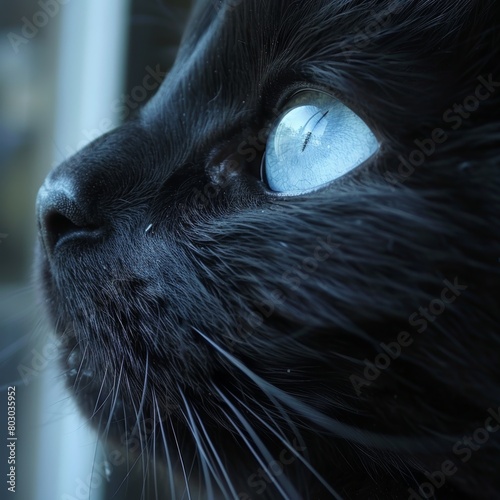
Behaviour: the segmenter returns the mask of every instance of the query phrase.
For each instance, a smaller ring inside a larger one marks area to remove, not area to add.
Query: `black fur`
[[[39,194],[38,205],[42,241],[37,262],[50,315],[61,340],[62,366],[81,409],[109,441],[124,444],[123,436],[139,435],[143,446],[172,482],[161,498],[181,498],[187,484],[203,498],[384,499],[419,498],[497,498],[500,493],[500,434],[493,416],[500,408],[500,284],[500,116],[500,8],[494,0],[461,0],[250,0],[223,2],[197,1],[174,67],[155,97],[129,122],[101,138],[54,170]],[[260,181],[261,142],[248,143],[277,118],[280,109],[294,90],[312,87],[330,91],[362,117],[382,141],[379,154],[352,173],[320,191],[296,197],[277,197]],[[422,165],[407,169],[417,139],[426,151]],[[432,301],[443,297],[451,301],[440,314],[425,313]],[[473,105],[477,91],[481,97],[478,109],[466,114],[454,105]]]

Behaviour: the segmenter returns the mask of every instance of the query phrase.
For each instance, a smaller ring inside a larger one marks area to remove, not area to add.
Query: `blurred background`
[[[33,274],[33,253],[36,236],[34,209],[37,191],[49,170],[93,139],[118,125],[148,100],[160,84],[160,75],[172,65],[189,8],[187,0],[0,0],[0,423],[0,476],[6,478],[9,465],[7,406],[9,387],[15,386],[16,422],[15,438],[16,498],[22,500],[87,500],[155,498],[155,493],[143,488],[143,481],[137,474],[128,474],[129,466],[100,467],[105,461],[94,434],[81,419],[67,395],[57,369],[55,346],[44,318]],[[0,498],[9,498],[8,483],[3,479],[0,485]]]

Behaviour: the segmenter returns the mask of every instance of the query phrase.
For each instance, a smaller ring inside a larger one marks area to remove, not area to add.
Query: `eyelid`
[[[262,104],[266,106],[267,111],[272,110],[272,116],[276,118],[281,115],[288,103],[293,100],[296,95],[302,92],[313,91],[320,92],[331,96],[345,104],[346,104],[346,100],[339,92],[334,89],[328,88],[322,85],[318,85],[307,81],[297,81],[288,84],[275,96],[271,95],[269,100],[268,100]]]
[[[264,113],[267,118],[267,123],[272,122],[281,117],[286,110],[289,103],[292,102],[296,95],[301,93],[310,91],[322,93],[336,99],[349,108],[365,122],[377,138],[380,144],[383,144],[384,137],[376,122],[367,110],[359,102],[355,102],[352,98],[348,98],[344,93],[334,88],[329,88],[324,85],[303,81],[297,81],[288,85],[281,92],[279,96],[273,101],[269,102],[268,106]]]

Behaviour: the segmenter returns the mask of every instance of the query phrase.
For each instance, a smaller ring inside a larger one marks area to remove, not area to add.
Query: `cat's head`
[[[123,443],[122,436],[140,432],[146,420],[152,424],[142,444],[165,461],[166,474],[183,476],[183,468],[195,464],[193,479],[206,493],[229,498],[400,498],[435,493],[439,499],[474,492],[490,499],[497,487],[499,382],[500,162],[500,16],[494,2],[460,1],[249,0],[222,2],[205,0],[196,4],[175,64],[154,98],[127,123],[97,140],[51,172],[37,197],[40,241],[37,264],[50,317],[61,340],[61,363],[79,407],[108,439]]]

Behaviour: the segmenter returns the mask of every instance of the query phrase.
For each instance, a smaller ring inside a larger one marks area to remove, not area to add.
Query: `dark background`
[[[117,15],[93,0],[66,0],[63,6],[58,0],[0,0],[0,472],[5,479],[7,470],[7,386],[16,385],[16,464],[17,490],[15,496],[8,492],[6,481],[0,482],[0,498],[15,498],[23,500],[141,499],[143,481],[136,473],[127,474],[128,466],[114,467],[107,482],[97,477],[87,492],[88,475],[93,463],[102,463],[104,459],[94,434],[90,431],[82,438],[80,434],[87,431],[85,423],[74,419],[75,411],[58,374],[50,328],[45,320],[33,276],[33,258],[36,235],[35,206],[36,193],[48,171],[86,142],[120,123],[123,117],[112,105],[121,94],[142,97],[133,104],[142,105],[156,89],[143,98],[142,82],[149,68],[159,67],[165,72],[172,65],[190,2],[186,0],[115,0]],[[87,82],[85,72],[76,83],[64,75],[70,72],[66,64],[79,64],[86,45],[98,38],[107,41],[106,26],[115,26],[122,35],[113,43],[113,29],[109,34],[109,44],[102,43],[102,50],[91,51],[90,63],[112,50],[117,64]],[[86,126],[80,130],[76,124],[79,110],[89,92],[102,108],[98,119],[85,117]],[[113,101],[101,92],[110,78],[118,79]],[[70,140],[62,139],[61,130],[77,128]],[[36,21],[40,24],[32,34],[26,26]],[[145,498],[155,498],[152,489],[146,488]],[[79,26],[78,19],[82,11],[88,14]],[[23,36],[23,28],[32,37],[15,38]]]

